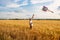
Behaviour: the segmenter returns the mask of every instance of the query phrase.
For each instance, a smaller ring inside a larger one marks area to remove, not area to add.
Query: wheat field
[[[30,29],[29,24],[29,20],[0,20],[0,40],[60,40],[60,20],[33,20],[33,25],[32,29]]]

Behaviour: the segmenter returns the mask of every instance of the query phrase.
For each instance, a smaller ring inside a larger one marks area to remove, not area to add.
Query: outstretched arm
[[[33,19],[34,18],[34,14],[33,14],[31,19]]]

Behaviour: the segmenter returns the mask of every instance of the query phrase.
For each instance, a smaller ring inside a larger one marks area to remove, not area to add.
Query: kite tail
[[[53,11],[49,10],[47,11],[51,11],[49,12],[54,13]]]

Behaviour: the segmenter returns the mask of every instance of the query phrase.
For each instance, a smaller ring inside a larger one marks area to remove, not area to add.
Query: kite
[[[46,12],[48,11],[52,13],[54,13],[54,12],[50,10],[45,6],[43,6],[42,10]]]

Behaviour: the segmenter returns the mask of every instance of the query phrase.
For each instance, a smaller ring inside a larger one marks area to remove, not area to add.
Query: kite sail
[[[47,7],[43,6],[42,10],[45,11],[49,10],[48,9]]]

